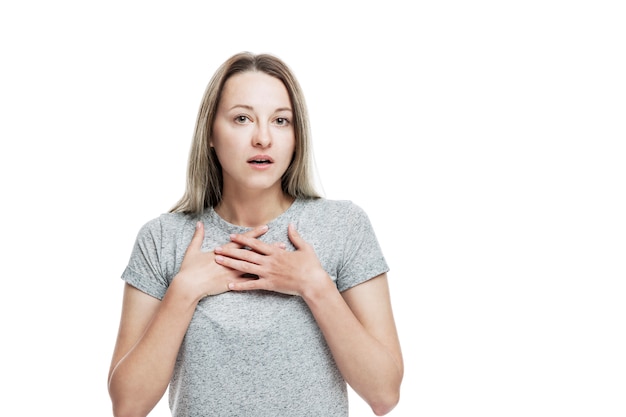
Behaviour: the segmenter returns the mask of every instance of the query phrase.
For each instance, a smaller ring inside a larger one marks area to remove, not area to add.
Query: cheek
[[[219,162],[222,167],[227,167],[231,165],[235,161],[239,159],[240,154],[237,150],[232,147],[225,146],[221,143],[217,142],[214,147],[215,153]]]
[[[231,142],[234,135],[233,131],[223,119],[218,117],[214,121],[210,140],[210,144],[216,148],[220,147],[223,148],[230,142]]]
[[[289,150],[291,154],[294,154],[296,145],[295,135],[292,131],[290,134],[286,136],[285,141],[285,146],[287,150]]]
[[[229,161],[237,152],[225,141],[223,136],[216,136],[211,140],[211,146],[213,147],[213,151],[219,162],[222,166],[227,165]]]
[[[212,133],[210,144],[214,149],[220,162],[223,163],[225,158],[228,159],[228,157],[238,153],[237,146],[241,141],[232,130],[220,125],[220,123],[215,123]]]

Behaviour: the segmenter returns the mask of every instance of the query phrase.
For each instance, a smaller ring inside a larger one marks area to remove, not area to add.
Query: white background
[[[390,416],[626,416],[625,189],[626,44],[625,17],[617,1],[470,1],[388,2],[263,2],[6,1],[0,7],[0,71],[1,299],[3,415],[111,416],[105,381],[118,325],[123,284],[120,278],[139,228],[146,221],[168,210],[183,193],[186,160],[198,106],[209,77],[222,61],[238,51],[270,52],[284,59],[297,74],[309,103],[317,165],[326,197],[353,200],[369,213],[391,268],[390,284],[406,365],[401,402]],[[352,395],[352,417],[373,415],[361,400]],[[151,415],[169,415],[163,403]]]

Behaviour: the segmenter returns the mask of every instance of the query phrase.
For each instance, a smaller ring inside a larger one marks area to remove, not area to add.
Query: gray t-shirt
[[[179,351],[169,391],[169,401],[173,416],[228,416],[247,417],[349,416],[346,386],[322,334],[306,303],[300,297],[265,291],[244,292],[228,292],[203,299],[198,304]],[[294,250],[287,236],[287,225],[292,222],[303,239],[312,245],[323,267],[336,284],[339,291],[344,291],[389,270],[365,211],[351,202],[322,199],[297,199],[285,212],[268,224],[270,230],[259,239],[270,243],[279,241],[287,244],[288,250]],[[196,217],[169,212],[145,224],[139,232],[129,263],[122,276],[127,283],[156,298],[162,299],[179,268],[195,229]],[[203,249],[208,251],[228,242],[230,233],[241,233],[249,229],[228,223],[210,209],[201,218],[206,228]]]

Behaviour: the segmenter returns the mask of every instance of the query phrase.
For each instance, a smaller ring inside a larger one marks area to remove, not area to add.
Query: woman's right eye
[[[240,115],[235,117],[235,121],[238,123],[245,123],[250,119],[246,116],[244,115]]]

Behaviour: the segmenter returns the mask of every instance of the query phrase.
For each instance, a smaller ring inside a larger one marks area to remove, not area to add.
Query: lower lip
[[[253,169],[258,170],[266,170],[270,168],[273,164],[271,163],[261,164],[253,163],[249,163],[249,164]]]

